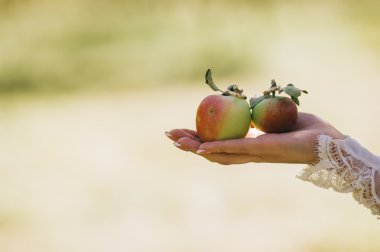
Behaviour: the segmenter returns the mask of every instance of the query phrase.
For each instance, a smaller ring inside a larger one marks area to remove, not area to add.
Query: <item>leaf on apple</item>
[[[280,89],[279,92],[280,93],[284,91],[287,94],[292,97],[293,95],[293,97],[297,97],[301,96],[301,92],[306,93],[304,94],[308,94],[309,93],[305,90],[302,90],[296,87],[292,84],[291,83],[289,84],[285,87]]]
[[[205,80],[206,84],[208,84],[208,85],[212,90],[217,91],[224,92],[218,88],[214,82],[212,78],[212,74],[211,69],[209,69],[206,71]]]
[[[298,107],[300,105],[299,100],[296,96],[291,96],[291,98],[297,105]]]
[[[267,96],[269,95],[263,95],[265,96],[255,97],[250,98],[249,102],[250,106],[250,108],[253,108],[259,103],[263,100],[269,97]]]

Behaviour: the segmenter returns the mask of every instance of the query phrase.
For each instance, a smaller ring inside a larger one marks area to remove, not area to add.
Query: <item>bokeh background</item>
[[[250,97],[259,94],[268,87],[273,77],[282,85],[292,82],[310,92],[302,96],[300,110],[317,114],[360,142],[374,153],[380,153],[379,131],[380,51],[380,2],[367,0],[292,1],[270,0],[243,1],[211,0],[176,1],[172,0],[94,0],[0,0],[0,252],[81,252],[126,251],[130,252],[273,251],[380,251],[379,222],[369,211],[355,202],[350,195],[322,189],[295,178],[304,166],[280,164],[250,164],[235,166],[222,166],[208,162],[200,157],[177,150],[163,133],[173,128],[194,128],[196,108],[203,97],[213,92],[204,84],[204,74],[207,68],[213,68],[215,82],[222,86],[237,82]]]

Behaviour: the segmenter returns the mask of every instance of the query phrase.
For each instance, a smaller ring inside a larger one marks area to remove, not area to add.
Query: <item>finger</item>
[[[223,153],[225,154],[218,153],[214,153],[216,154],[212,154],[202,155],[203,157],[212,162],[218,163],[223,165],[242,164],[252,162],[260,163],[258,162],[264,162],[263,158],[259,156],[254,156],[246,154],[235,154]]]
[[[178,141],[179,139],[183,137],[187,137],[195,140],[199,140],[199,139],[195,131],[190,130],[186,129],[174,129],[168,132],[165,132],[166,136],[170,138],[170,139],[174,141]]]
[[[222,140],[223,141],[206,142],[199,146],[199,153],[203,151],[207,153],[220,153],[241,154],[250,154],[254,153],[259,154],[262,147],[262,143],[261,139],[257,138],[242,138],[244,139]]]
[[[201,144],[200,140],[197,140],[192,138],[186,137],[182,137],[177,141],[173,144],[177,147],[182,150],[186,151],[190,151],[194,153],[196,153],[196,152]]]
[[[190,134],[196,138],[200,139],[199,138],[198,133],[194,130],[186,129],[181,129],[184,131]]]

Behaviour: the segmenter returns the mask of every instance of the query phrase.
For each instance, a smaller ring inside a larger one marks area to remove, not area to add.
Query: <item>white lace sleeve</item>
[[[375,183],[375,175],[380,169],[380,157],[376,156],[371,153],[352,138],[348,137],[342,140],[333,139],[326,135],[320,135],[316,141],[315,150],[318,158],[314,164],[305,168],[298,177],[303,180],[309,181],[322,188],[332,188],[336,191],[345,193],[352,192],[354,199],[371,210],[372,214],[376,215],[380,219],[380,200],[376,192]]]

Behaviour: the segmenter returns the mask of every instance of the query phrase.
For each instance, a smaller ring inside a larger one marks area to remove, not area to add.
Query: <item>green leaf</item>
[[[300,105],[299,100],[297,97],[293,96],[291,96],[291,98],[297,105],[298,107]]]
[[[267,96],[263,95],[265,96],[255,97],[250,98],[249,102],[250,106],[251,109],[252,107],[252,109],[259,103],[263,100],[269,97],[270,96]]]
[[[292,84],[288,84],[284,89],[283,87],[283,91],[290,96],[297,97],[299,97],[301,94],[301,90],[297,88],[293,85]]]
[[[211,89],[215,91],[219,91],[224,92],[218,88],[214,82],[212,78],[211,68],[210,70],[209,68],[206,72],[205,77],[205,81]]]

